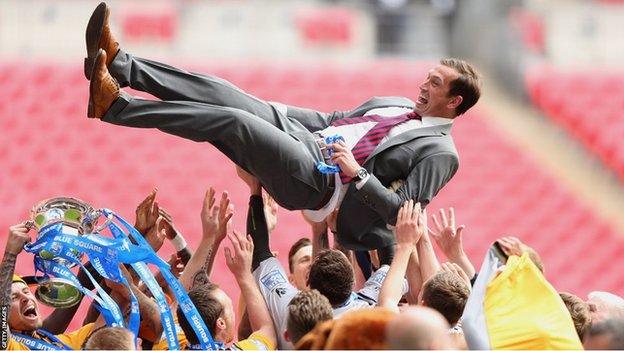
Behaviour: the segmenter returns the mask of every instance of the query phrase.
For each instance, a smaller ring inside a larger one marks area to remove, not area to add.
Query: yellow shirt
[[[265,335],[259,332],[254,332],[246,339],[233,344],[230,349],[235,350],[247,350],[251,351],[270,350],[275,350],[277,346],[276,344],[271,342]]]
[[[188,344],[188,342],[184,333],[181,329],[177,321],[177,316],[174,314],[175,327],[178,339],[179,346],[182,350],[187,348]],[[159,342],[154,344],[152,348],[152,350],[168,350],[168,344],[163,332],[163,336]]]
[[[271,342],[266,336],[259,332],[253,333],[246,339],[233,344],[229,349],[234,350],[262,351],[265,350],[275,350],[277,345]],[[188,342],[183,332],[178,332],[178,338],[181,350],[188,349]],[[153,350],[167,350],[168,346],[166,340],[162,339],[159,343],[153,346]]]
[[[80,350],[89,335],[93,332],[95,325],[94,323],[90,323],[80,328],[74,332],[56,335],[59,340],[69,347],[75,350]],[[10,338],[8,345],[7,350],[30,350],[27,346],[22,343],[17,341],[14,338]]]

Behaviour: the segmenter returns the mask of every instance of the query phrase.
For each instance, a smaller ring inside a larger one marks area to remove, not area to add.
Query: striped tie
[[[362,165],[367,158],[373,151],[393,127],[399,124],[407,121],[411,119],[422,119],[419,115],[414,112],[410,112],[408,113],[393,117],[383,117],[376,115],[365,116],[349,118],[345,118],[335,122],[331,125],[338,126],[373,121],[379,122],[363,136],[351,150],[358,164]],[[340,174],[341,180],[343,184],[350,182],[352,178],[341,172]]]

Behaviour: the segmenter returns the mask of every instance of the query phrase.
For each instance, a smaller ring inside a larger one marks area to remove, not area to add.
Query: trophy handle
[[[97,233],[107,228],[109,224],[113,221],[114,218],[112,214],[107,214],[106,219],[103,223],[96,227],[92,229],[92,230],[89,234],[95,232]],[[93,223],[97,224],[97,220],[104,212],[100,209],[95,211],[94,211],[91,223]]]

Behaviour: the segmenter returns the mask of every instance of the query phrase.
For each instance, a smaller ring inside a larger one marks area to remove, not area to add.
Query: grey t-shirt
[[[259,266],[253,273],[259,288],[266,302],[269,312],[272,317],[278,338],[278,349],[293,349],[293,344],[285,340],[283,334],[287,327],[288,305],[292,299],[299,291],[288,281],[288,277],[286,273],[278,259],[271,257],[261,262]],[[362,289],[352,293],[348,300],[333,309],[333,317],[337,318],[347,311],[355,309],[373,307],[377,304],[380,289],[387,274],[389,269],[389,265],[384,265],[375,271],[365,283]],[[403,287],[403,294],[407,293],[408,289],[407,282],[408,281],[404,280]]]

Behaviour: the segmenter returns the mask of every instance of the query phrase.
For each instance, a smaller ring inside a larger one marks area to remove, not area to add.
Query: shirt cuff
[[[360,180],[356,181],[355,186],[357,190],[360,190],[366,183],[370,177],[370,174],[367,175],[367,176]]]

